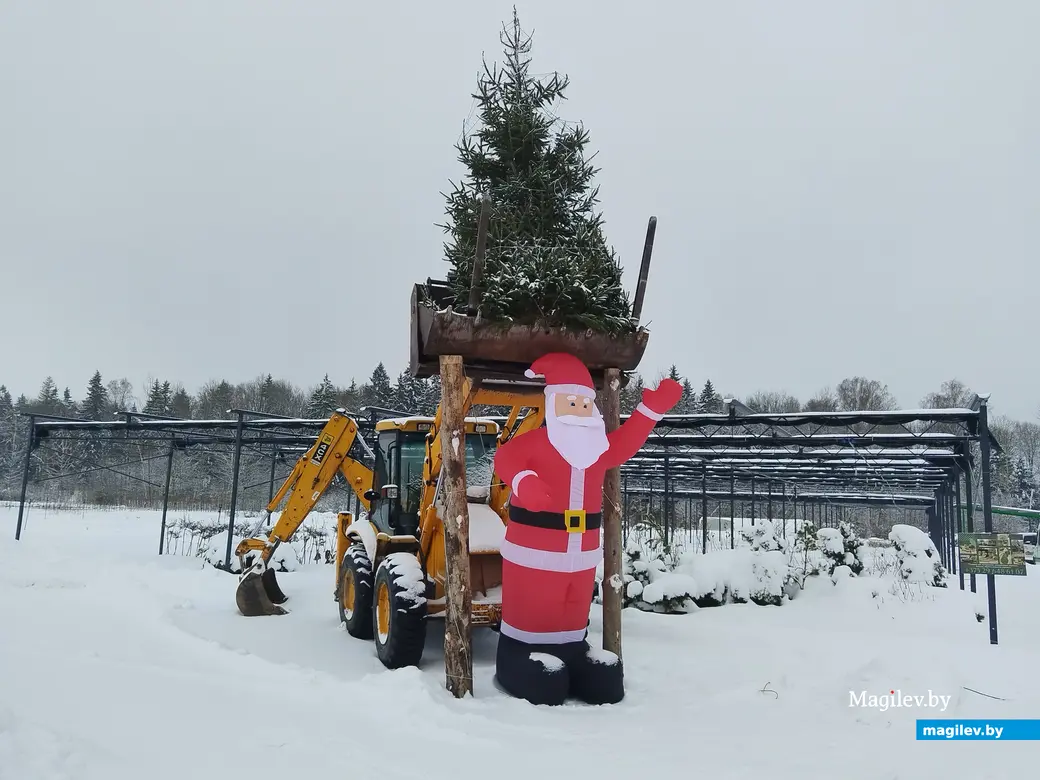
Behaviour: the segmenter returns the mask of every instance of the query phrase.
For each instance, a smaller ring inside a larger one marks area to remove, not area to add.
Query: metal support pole
[[[20,540],[23,523],[24,509],[31,464],[31,456],[35,441],[35,417],[30,414],[24,461],[16,529],[15,540]]]
[[[768,499],[767,497],[767,518],[771,525],[773,519],[773,488],[772,481],[770,478],[767,482]]]
[[[735,542],[734,539],[734,524],[735,502],[734,475],[731,470],[730,477],[730,526],[731,550],[734,549]]]
[[[945,567],[949,570],[949,552],[944,532],[945,518],[945,495],[944,486],[940,486],[936,495],[936,530],[939,538],[935,540],[940,551],[942,561]]]
[[[227,539],[225,558],[225,566],[229,571],[233,545],[234,525],[236,510],[243,434],[244,428],[244,414],[239,411],[236,432],[235,445],[233,459],[233,468]]]
[[[940,559],[944,567],[949,569],[948,552],[943,532],[944,500],[943,489],[940,485],[935,494],[935,517],[932,538],[933,542],[940,553]]]
[[[786,521],[787,507],[786,483],[782,483],[782,497],[781,501],[782,507],[782,532],[785,539],[787,535]]]
[[[966,457],[964,474],[965,480],[965,492],[966,514],[965,520],[966,530],[969,533],[974,532],[974,520],[973,477],[973,470]],[[972,593],[977,593],[977,582],[975,574],[969,574],[969,588]]]
[[[948,565],[952,574],[954,571],[953,553],[952,542],[953,537],[952,528],[952,521],[950,509],[952,501],[952,491],[949,484],[944,484],[942,489],[943,493],[944,512],[943,513],[943,522],[944,544],[946,545]]]
[[[269,476],[269,485],[268,508],[273,500],[275,476],[278,450],[274,449],[272,453],[271,464]]]
[[[164,544],[167,525],[167,516],[172,473],[172,469],[175,449],[173,440],[171,440],[167,458],[167,465],[164,490],[158,553],[160,555],[164,555]]]
[[[979,408],[979,423],[978,430],[980,439],[981,459],[981,486],[982,490],[984,529],[986,533],[992,533],[993,529],[992,518],[992,501],[990,471],[991,445],[988,424],[988,408],[986,399],[980,399]],[[995,575],[989,574],[987,578],[990,638],[991,644],[998,644],[997,605],[995,590]]]
[[[947,494],[949,525],[948,529],[951,561],[954,573],[958,573],[960,569],[959,565],[957,524],[959,515],[957,511],[957,503],[959,499],[959,487],[956,481],[947,487]]]
[[[955,487],[955,506],[957,534],[958,538],[955,544],[955,552],[958,556],[958,568],[959,584],[960,590],[964,590],[965,584],[963,568],[960,564],[959,558],[959,536],[961,531],[963,531],[963,508],[961,498],[961,484],[962,472],[958,465],[956,474]]]
[[[708,524],[707,497],[707,486],[706,482],[707,466],[705,463],[702,473],[701,485],[702,501],[702,529],[702,554],[706,554],[707,550]]]
[[[670,543],[672,532],[672,489],[670,475],[670,463],[669,452],[665,448],[663,469],[664,471],[664,488],[663,492],[664,506],[663,516],[664,520],[664,543],[666,546]]]
[[[752,528],[755,524],[755,479],[752,475],[750,482],[750,490],[751,494],[750,501],[750,517]]]
[[[646,495],[646,515],[653,519],[654,505],[654,484],[655,480],[651,477],[648,481],[648,491]]]
[[[793,533],[797,534],[799,530],[798,517],[797,519],[798,509],[798,497],[797,486],[793,486],[792,505],[792,510],[793,518],[792,516]],[[803,524],[805,519],[803,514]]]
[[[935,531],[932,537],[932,541],[939,550],[939,559],[946,569],[950,568],[950,549],[946,545],[946,537],[943,533],[944,517],[946,513],[946,497],[943,491],[941,484],[935,494]]]

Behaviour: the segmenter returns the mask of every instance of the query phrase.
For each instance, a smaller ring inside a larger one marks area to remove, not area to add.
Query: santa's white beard
[[[577,469],[585,469],[594,464],[609,448],[604,422],[601,416],[587,417],[572,415],[556,416],[550,408],[545,416],[549,441],[568,464]]]

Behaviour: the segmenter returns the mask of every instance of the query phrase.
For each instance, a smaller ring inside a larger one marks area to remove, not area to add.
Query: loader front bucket
[[[644,327],[617,334],[534,325],[514,324],[507,327],[495,322],[481,322],[474,316],[463,315],[457,310],[446,311],[451,304],[446,283],[430,281],[427,285],[414,285],[410,303],[411,313],[410,373],[418,378],[439,375],[439,355],[458,355],[462,357],[469,378],[530,382],[525,373],[533,362],[548,352],[567,352],[585,364],[596,380],[606,368],[617,368],[624,372],[636,370],[648,345],[649,332]]]
[[[278,605],[286,602],[287,598],[281,590],[277,581],[274,569],[263,567],[262,573],[256,570],[260,567],[254,566],[241,577],[236,593],[236,602],[239,610],[243,615],[248,617],[272,615],[285,615],[288,611]]]

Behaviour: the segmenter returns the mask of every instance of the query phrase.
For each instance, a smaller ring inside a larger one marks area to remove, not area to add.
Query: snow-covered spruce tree
[[[109,404],[108,394],[101,377],[100,371],[96,371],[88,383],[87,394],[81,405],[81,412],[86,419],[97,421],[103,420],[108,416]]]
[[[320,419],[328,417],[335,411],[337,403],[337,393],[335,387],[326,373],[322,380],[312,393],[306,408],[306,415],[312,419]]]
[[[758,520],[754,527],[741,529],[741,536],[751,549],[751,583],[749,589],[750,600],[759,605],[782,605],[785,586],[795,581],[785,553],[788,548],[788,541],[780,532],[778,525],[768,520]],[[739,597],[734,593],[734,601],[740,601]]]
[[[720,414],[723,410],[723,399],[716,391],[712,382],[708,379],[705,383],[700,394],[699,401],[699,405],[702,412],[713,414]]]
[[[596,211],[599,189],[592,184],[597,170],[585,154],[590,136],[581,124],[562,123],[552,109],[563,98],[570,79],[557,73],[540,79],[531,75],[531,36],[522,31],[514,8],[512,23],[504,26],[500,37],[506,61],[500,66],[485,63],[474,97],[478,101],[479,127],[455,147],[468,173],[447,197],[446,258],[451,267],[447,275],[459,309],[468,301],[482,193],[490,196],[492,204],[481,293],[481,316],[491,322],[535,324],[617,333],[631,330],[630,305],[622,285],[622,271],[614,252],[605,241],[601,214]]]
[[[17,418],[12,397],[6,386],[0,384],[0,478],[2,478],[14,461],[17,424]]]
[[[804,589],[804,584],[806,577],[819,574],[819,566],[813,554],[819,549],[816,526],[812,522],[804,520],[799,523],[794,536],[791,552],[790,569],[791,579],[798,584],[799,589]]]
[[[899,566],[898,575],[902,581],[909,583],[922,583],[928,586],[939,587],[946,587],[945,579],[947,572],[941,561],[940,555],[933,542],[925,532],[913,526],[898,524],[893,526],[889,536],[894,545]]]
[[[841,522],[838,529],[830,528],[821,528],[817,533],[817,543],[824,557],[824,566],[828,575],[832,574],[838,566],[849,566],[852,574],[857,576],[862,573],[864,566],[862,558],[862,554],[865,543],[858,535],[852,525],[847,522]]]
[[[370,376],[368,384],[362,392],[362,403],[366,406],[375,406],[388,408],[394,403],[394,393],[389,374],[386,369],[384,363],[380,361]]]

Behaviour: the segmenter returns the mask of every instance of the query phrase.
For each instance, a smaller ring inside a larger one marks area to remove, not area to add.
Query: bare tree
[[[830,388],[826,387],[817,392],[804,406],[804,411],[809,412],[833,412],[839,410],[839,402],[838,398]]]
[[[1016,421],[1004,415],[995,415],[989,419],[988,424],[989,431],[998,442],[1005,453],[1010,454],[1017,450]]]
[[[1037,423],[1026,421],[1016,421],[1013,427],[1013,435],[1018,455],[1024,462],[1032,474],[1036,474],[1037,468],[1040,464],[1040,427]]]
[[[958,379],[951,379],[942,383],[939,391],[927,394],[921,401],[922,408],[933,409],[969,408],[974,398],[975,394],[971,389]]]
[[[121,378],[110,381],[107,386],[107,393],[113,410],[130,410],[137,408],[138,400],[134,394],[132,384],[125,378]]]
[[[801,411],[802,405],[798,398],[784,391],[759,391],[748,396],[744,402],[748,407],[757,412],[765,414],[789,414]]]
[[[898,403],[886,385],[877,380],[873,380],[858,376],[854,376],[843,380],[839,383],[836,390],[839,408],[844,411],[884,411],[898,409]]]

